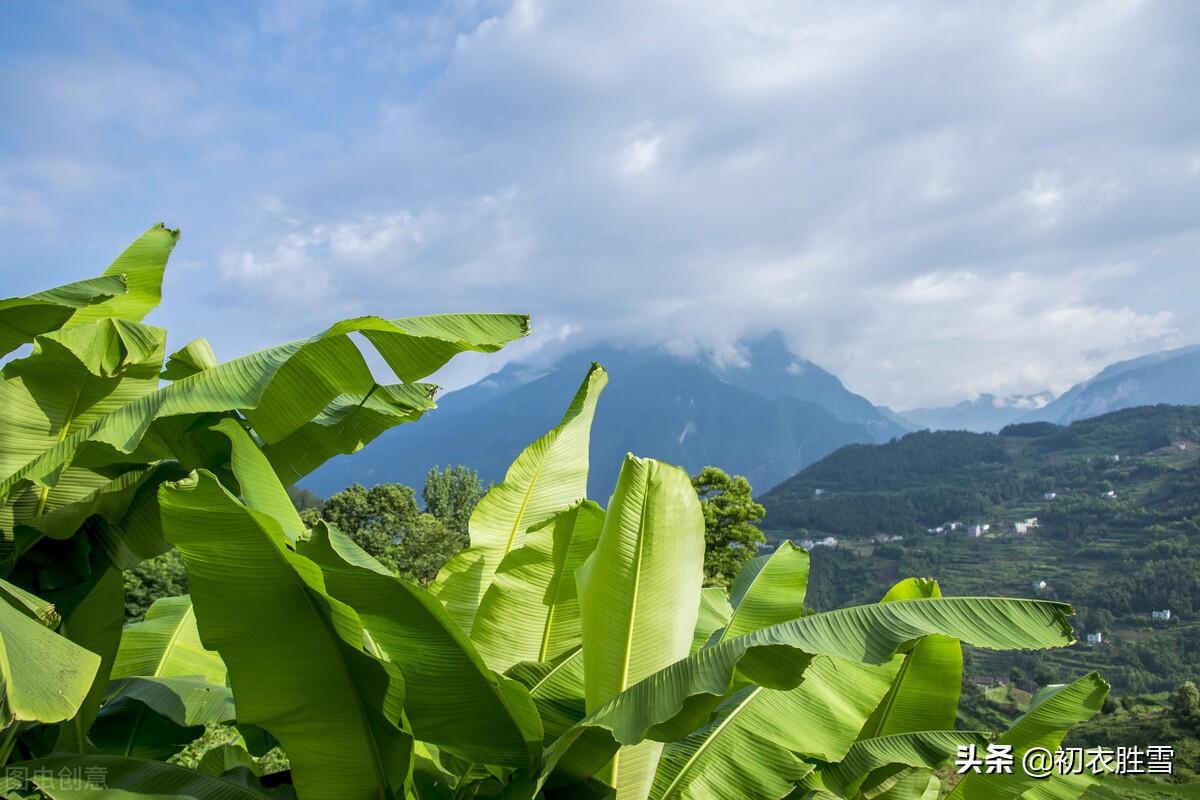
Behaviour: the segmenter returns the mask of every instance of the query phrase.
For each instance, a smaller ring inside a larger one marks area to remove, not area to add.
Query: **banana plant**
[[[145,233],[99,278],[0,303],[0,347],[30,349],[4,366],[0,384],[0,722],[0,796],[66,798],[313,798],[554,800],[558,798],[929,798],[942,791],[937,770],[964,745],[1052,746],[1099,707],[1108,688],[1095,674],[1044,693],[1008,732],[954,731],[964,645],[1000,649],[1060,648],[1073,642],[1069,605],[1043,600],[943,597],[932,579],[902,580],[874,604],[817,613],[806,604],[808,553],[788,543],[748,563],[731,588],[703,587],[704,526],[697,498],[682,469],[629,454],[606,507],[586,497],[591,425],[608,373],[592,364],[559,424],[528,446],[478,505],[469,522],[470,546],[447,563],[429,591],[398,578],[331,525],[306,526],[288,500],[286,487],[335,454],[355,452],[391,426],[416,420],[433,408],[433,386],[419,382],[461,351],[491,352],[529,331],[519,314],[346,319],[307,339],[221,363],[202,339],[166,355],[164,332],[141,321],[160,299],[162,272],[178,235],[159,226]],[[174,546],[184,559],[191,594],[157,600],[143,622],[121,628],[121,570]],[[1040,784],[1024,775],[966,777],[953,790],[961,798],[1077,797],[1090,786],[1064,775]],[[402,382],[378,385],[350,334],[366,339]],[[256,757],[275,747],[274,767]]]

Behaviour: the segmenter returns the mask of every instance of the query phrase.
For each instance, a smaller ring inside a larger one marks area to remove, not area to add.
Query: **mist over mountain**
[[[741,345],[736,363],[715,364],[703,357],[674,355],[658,349],[596,346],[565,356],[548,368],[538,370],[512,363],[477,383],[439,398],[439,408],[415,424],[397,426],[356,455],[334,459],[301,483],[324,496],[355,482],[368,485],[396,481],[419,487],[431,466],[462,463],[478,470],[483,481],[498,481],[521,449],[558,423],[592,361],[599,361],[610,373],[609,385],[601,396],[593,427],[589,495],[606,501],[626,451],[662,459],[694,472],[708,463],[748,477],[758,492],[767,489],[846,444],[885,442],[910,430],[843,386],[835,376],[790,352],[777,332]]]
[[[964,430],[974,432],[995,432],[1053,401],[1055,396],[1049,392],[1040,392],[1035,394],[1000,397],[986,393],[973,400],[964,401],[949,407],[916,408],[898,412],[900,417],[920,428],[935,430]]]
[[[1200,344],[1156,353],[1110,365],[1092,378],[1073,387],[1055,400],[1021,418],[1024,422],[1043,421],[1065,424],[1130,407],[1159,404],[1188,405],[1200,404]]]

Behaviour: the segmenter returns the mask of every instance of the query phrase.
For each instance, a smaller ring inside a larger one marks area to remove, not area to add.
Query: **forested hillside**
[[[1078,634],[1101,633],[1103,642],[1040,656],[973,654],[976,675],[1008,675],[1013,665],[1044,682],[1066,678],[1082,669],[1097,667],[1123,691],[1165,691],[1194,675],[1200,652],[1200,407],[1152,406],[1124,410],[1063,427],[1047,423],[1013,424],[997,435],[960,432],[921,432],[882,446],[854,445],[837,451],[759,498],[767,509],[766,526],[773,540],[837,538],[837,547],[814,547],[813,596],[824,608],[871,599],[876,587],[902,575],[937,576],[947,594],[1053,597],[1076,604]],[[1170,620],[1152,620],[1151,611],[1171,611]],[[1021,535],[1016,525],[1037,518]]]

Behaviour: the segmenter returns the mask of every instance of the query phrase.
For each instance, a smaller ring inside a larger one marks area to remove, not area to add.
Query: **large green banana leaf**
[[[801,758],[831,761],[841,758],[852,746],[859,729],[887,691],[898,664],[868,665],[818,656],[806,670],[804,681],[791,691],[749,686],[735,693],[718,708],[711,722],[679,741],[669,743],[664,750],[650,795],[653,800],[742,796],[761,798],[784,797],[813,767]]]
[[[912,732],[952,730],[955,724],[963,670],[962,647],[956,639],[936,634],[921,638],[905,656],[891,688],[859,734],[859,741]],[[859,782],[869,786],[880,786],[886,783],[892,788],[879,793],[895,800],[910,796],[920,798],[928,788],[933,771],[921,765],[896,762],[880,766],[876,774],[860,777]],[[937,582],[931,579],[909,578],[898,583],[887,592],[882,603],[942,596]]]
[[[929,785],[929,772],[954,757],[960,747],[974,746],[981,751],[986,747],[989,737],[986,732],[970,731],[936,730],[897,734],[860,740],[854,744],[839,762],[821,770],[804,782],[812,788],[820,788],[842,797],[877,797],[895,787],[899,781],[907,779],[909,773],[893,770],[888,774],[887,767],[905,767],[924,772],[914,783],[918,799]],[[882,780],[871,780],[881,775]]]
[[[962,648],[958,640],[935,634],[923,638],[907,653],[893,688],[863,731],[861,739],[918,731],[951,730],[955,725],[963,670]],[[942,597],[935,580],[910,578],[897,584],[885,596],[882,602]]]
[[[372,640],[403,673],[407,689],[405,712],[416,737],[470,762],[532,769],[541,754],[542,730],[538,714],[525,689],[516,682],[492,673],[441,605],[425,591],[392,575],[345,535],[321,523],[314,529],[311,541],[300,542],[299,552],[321,568],[327,593],[354,609]]]
[[[219,363],[208,341],[203,338],[197,338],[189,343],[179,350],[169,355],[160,376],[164,379],[172,381],[184,378],[215,366]]]
[[[735,578],[731,594],[731,601],[734,608],[733,616],[717,641],[725,641],[759,629],[800,617],[804,614],[809,566],[809,553],[786,540],[773,553],[756,557],[747,563]]]
[[[201,643],[190,596],[159,598],[153,602],[142,621],[127,626],[121,639],[112,673],[115,678],[140,676],[165,678],[198,675],[214,685],[224,685],[226,681],[226,667],[218,654],[205,648]]]
[[[389,798],[401,791],[410,768],[412,740],[403,720],[403,675],[378,652],[353,609],[328,594],[320,566],[291,551],[279,522],[238,502],[209,472],[200,471],[194,478],[159,488],[164,531],[185,559],[200,637],[206,648],[217,650],[228,669],[240,723],[259,725],[273,735],[288,753],[295,785],[300,798]]]
[[[471,634],[476,613],[499,565],[511,551],[523,545],[526,531],[585,498],[591,425],[597,401],[607,382],[607,374],[599,364],[593,364],[558,426],[528,446],[509,467],[503,482],[491,488],[474,510],[469,521],[470,547],[452,558],[443,568],[431,589],[462,628]]]
[[[51,757],[13,765],[13,769],[30,776],[34,785],[50,800],[194,800],[262,800],[270,795],[229,779],[213,776],[172,764],[149,760],[105,755]],[[328,798],[340,797],[344,795],[332,794]]]
[[[1009,730],[996,739],[996,744],[1012,746],[1013,771],[1006,774],[979,774],[968,771],[949,796],[950,800],[999,800],[1018,797],[1028,790],[1040,788],[1056,789],[1076,797],[1088,788],[1089,782],[1076,780],[1070,775],[1035,778],[1025,773],[1021,766],[1023,756],[1031,747],[1043,747],[1052,752],[1056,750],[1071,727],[1090,718],[1100,711],[1110,686],[1093,671],[1068,685],[1044,688],[1035,696],[1028,711],[1017,720]]]
[[[94,720],[105,692],[121,638],[124,615],[124,582],[121,572],[101,557],[87,580],[62,590],[47,593],[47,599],[53,601],[62,616],[59,633],[87,650],[100,656],[101,660],[87,697],[77,713],[61,729],[55,750],[83,753],[87,748],[86,733]]]
[[[232,694],[228,687],[212,685],[199,676],[169,678],[121,678],[110,683],[108,696],[87,735],[97,752],[117,755],[166,760],[204,733],[205,725],[232,722],[236,719]]]
[[[16,721],[60,722],[73,718],[86,700],[102,658],[41,624],[7,603],[0,601],[0,729]]]
[[[549,662],[523,662],[510,668],[506,674],[519,682],[527,688],[541,718],[544,732],[544,741],[547,746],[586,716],[586,705],[584,697],[584,671],[582,647],[581,645]]]
[[[596,547],[604,520],[604,511],[593,501],[581,501],[529,530],[522,546],[511,551],[499,564],[492,584],[485,593],[474,621],[471,637],[480,653],[492,668],[503,671],[521,661],[547,662],[581,644],[581,627],[575,573]]]
[[[0,386],[0,475],[11,476],[43,455],[156,389],[165,346],[165,330],[122,320],[99,320],[39,336],[30,355],[4,365]],[[40,517],[87,496],[110,482],[114,476],[88,465],[63,463],[63,469],[41,485],[21,484],[0,509],[0,528],[11,532],[17,523],[39,528]]]
[[[139,324],[141,319],[160,302],[163,270],[179,233],[160,226],[152,227],[122,253],[97,282],[106,284],[108,297],[82,304],[57,327],[38,332],[31,355],[6,364],[0,386],[0,476],[9,476],[51,447],[86,429],[116,409],[155,390],[164,352],[165,330]],[[10,531],[14,523],[23,522],[87,494],[106,482],[105,477],[85,468],[67,469],[53,477],[55,482],[27,488],[23,495],[10,500],[12,507],[0,511],[0,527]],[[75,283],[72,297],[95,291],[95,281],[89,289]],[[51,292],[62,294],[65,287]]]
[[[919,599],[852,607],[808,616],[766,628],[700,651],[631,686],[566,733],[547,753],[547,768],[559,768],[553,784],[578,781],[597,772],[619,745],[637,743],[648,736],[666,741],[683,736],[704,724],[709,714],[733,688],[735,672],[766,688],[788,689],[798,684],[813,656],[822,655],[870,664],[883,664],[922,637],[937,632],[977,646],[994,649],[1037,649],[1069,645],[1075,640],[1067,617],[1073,610],[1066,604],[1047,601],[971,597]]]
[[[160,304],[163,274],[170,255],[179,237],[179,231],[168,229],[162,224],[157,224],[146,231],[120,254],[105,272],[104,276],[121,277],[125,285],[125,290],[101,302],[85,305],[66,322],[65,326],[78,325],[102,319],[122,319],[137,322]]]
[[[159,224],[146,231],[115,260],[101,277],[76,282],[21,298],[0,299],[0,355],[5,355],[21,344],[34,341],[37,336],[65,327],[103,319],[121,319],[138,322],[161,300],[161,283],[164,267],[178,237],[178,231],[172,231]]]
[[[94,468],[121,462],[175,458],[173,447],[181,426],[175,418],[242,410],[266,445],[276,444],[306,425],[344,395],[366,398],[382,389],[374,381],[361,353],[349,338],[349,333],[362,332],[377,348],[397,375],[421,376],[440,368],[452,354],[468,350],[489,352],[528,332],[528,317],[513,315],[447,315],[392,321],[366,317],[340,323],[311,338],[268,349],[203,370],[126,403],[93,420],[66,431],[56,427],[55,441],[47,446],[46,436],[0,429],[0,441],[12,440],[20,445],[21,455],[4,462],[5,479],[0,482],[0,501],[9,502],[17,490],[37,494],[59,488],[64,466],[83,463]],[[434,406],[429,398],[433,387],[413,384],[383,393],[414,399],[413,416]],[[271,463],[289,482],[304,474],[300,467],[276,456]],[[76,487],[73,497],[83,497],[97,486]],[[473,335],[471,340],[452,338],[462,334]]]
[[[39,335],[61,328],[79,309],[92,304],[98,303],[125,292],[126,286],[125,278],[120,275],[111,275],[72,283],[25,297],[0,299],[0,356],[6,355],[22,344],[30,343]]]
[[[784,797],[813,768],[800,757],[835,762],[847,753],[868,717],[884,696],[899,666],[896,659],[878,666],[820,657],[806,670],[804,681],[795,689],[779,690],[750,686],[735,693],[718,708],[711,722],[683,739],[666,744],[650,793],[651,799],[719,797],[741,795],[760,798]],[[803,614],[808,570],[808,553],[786,542],[776,552],[750,560],[735,579],[733,595],[736,604],[729,627],[741,634],[797,618]]]
[[[689,654],[699,611],[701,586],[703,581],[704,524],[699,502],[687,474],[679,468],[628,455],[622,467],[595,550],[577,572],[582,629],[585,699],[589,711],[595,710],[632,685]],[[659,742],[645,742],[619,751],[599,779],[616,788],[618,799],[646,797],[662,747]]]

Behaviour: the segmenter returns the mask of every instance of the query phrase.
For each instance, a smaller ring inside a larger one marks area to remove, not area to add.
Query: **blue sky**
[[[468,359],[440,379],[453,388],[511,359],[546,359],[597,340],[649,342],[738,364],[737,339],[780,327],[791,345],[873,400],[900,408],[955,401],[983,392],[1059,391],[1116,359],[1200,340],[1200,102],[1200,6],[1187,3],[998,4],[729,2],[493,3],[271,2],[55,3],[11,0],[0,8],[0,259],[8,296],[97,273],[137,233],[159,220],[184,230],[155,322],[169,328],[174,346],[205,334],[223,358],[312,333],[342,316],[467,310],[530,311],[537,334],[499,357]]]

